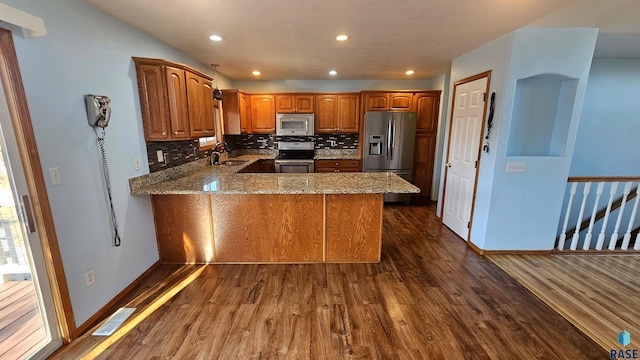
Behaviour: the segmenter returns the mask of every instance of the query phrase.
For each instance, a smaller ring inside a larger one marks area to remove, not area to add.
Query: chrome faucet
[[[222,141],[216,143],[211,154],[210,161],[210,165],[217,165],[219,164],[220,156],[219,146],[222,145],[224,150],[227,154],[229,154],[231,150],[226,142]]]
[[[230,153],[231,149],[230,149],[228,144],[226,142],[222,141],[219,142],[218,141],[214,147],[213,151],[215,152],[219,152],[218,146],[223,145],[224,149],[225,152]]]
[[[220,157],[220,153],[218,151],[214,151],[211,153],[210,160],[210,165],[218,165]]]

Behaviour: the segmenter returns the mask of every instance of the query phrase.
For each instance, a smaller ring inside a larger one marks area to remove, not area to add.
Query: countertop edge
[[[153,173],[129,179],[130,195],[158,195],[181,194],[185,195],[204,194],[227,194],[232,195],[255,194],[355,194],[385,194],[389,193],[402,194],[412,194],[421,192],[419,188],[394,174],[388,173],[386,181],[382,179],[371,178],[372,173],[351,173],[329,174],[337,176],[334,182],[328,182],[332,185],[344,181],[350,184],[369,181],[373,181],[372,188],[337,188],[332,188],[323,184],[319,188],[313,189],[266,189],[250,188],[252,180],[254,184],[261,178],[253,179],[248,176],[255,175],[262,176],[273,181],[272,176],[282,176],[282,174],[244,174],[239,172],[258,161],[264,159],[273,159],[273,155],[242,155],[228,159],[241,160],[247,160],[245,164],[234,166],[217,166],[213,168],[204,162],[182,169],[175,170],[167,174],[153,175]],[[245,181],[248,187],[235,189],[221,189],[217,186],[226,183],[236,184]],[[215,190],[206,190],[203,184],[204,179],[208,179],[205,184],[215,184]],[[322,180],[327,174],[317,173],[318,179]],[[368,176],[353,174],[368,174]]]

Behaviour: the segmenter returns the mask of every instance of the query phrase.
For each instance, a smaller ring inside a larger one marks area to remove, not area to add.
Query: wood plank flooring
[[[487,257],[555,310],[561,314],[606,350],[622,348],[617,342],[617,334],[624,329],[631,333],[631,344],[625,348],[634,349],[640,348],[638,337],[640,330],[640,256],[584,255],[539,256],[529,255],[516,256],[512,255],[493,255]]]
[[[427,359],[601,359],[609,355],[579,330],[492,263],[467,248],[465,243],[438,222],[431,206],[385,206],[384,214],[382,261],[374,264],[234,265],[207,265],[201,267],[202,273],[180,292],[165,303],[98,355],[98,359]],[[52,359],[78,359],[107,339],[85,336],[53,355]],[[162,265],[148,281],[154,282],[181,268]],[[154,285],[146,282],[137,293],[152,294]]]
[[[0,285],[0,359],[19,359],[35,350],[35,349],[45,338],[45,333],[39,311],[34,287],[32,281],[10,281]]]

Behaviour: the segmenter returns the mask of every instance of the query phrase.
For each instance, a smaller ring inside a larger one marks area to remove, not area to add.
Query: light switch
[[[162,150],[158,150],[156,153],[157,157],[157,161],[160,162],[164,162],[164,155]]]
[[[526,163],[524,162],[507,162],[506,167],[506,172],[509,173],[524,173],[526,168]]]
[[[58,185],[62,183],[59,167],[55,167],[53,168],[49,168],[50,180],[52,185]]]

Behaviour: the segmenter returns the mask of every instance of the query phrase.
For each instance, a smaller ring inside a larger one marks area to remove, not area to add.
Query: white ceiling
[[[176,48],[205,64],[220,63],[219,72],[234,80],[313,79],[426,79],[449,71],[452,59],[501,35],[531,23],[577,1],[568,0],[321,0],[86,0],[101,9]],[[208,36],[213,33],[222,34],[226,39],[217,43],[209,40]],[[352,38],[343,43],[336,41],[335,36],[342,33],[348,34]],[[412,78],[403,73],[408,69],[416,70]],[[260,70],[262,74],[259,78],[252,75],[251,70]],[[328,76],[328,70],[337,70],[338,76]]]

